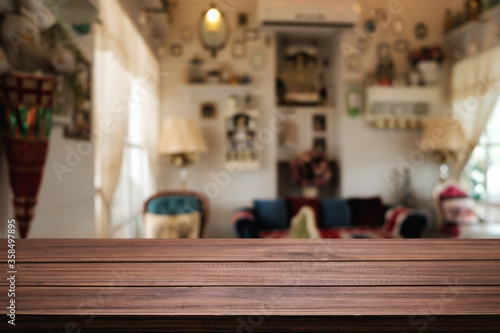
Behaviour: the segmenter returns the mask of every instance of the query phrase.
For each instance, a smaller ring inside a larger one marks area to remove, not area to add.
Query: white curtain
[[[491,116],[500,97],[500,47],[495,48],[472,57],[464,59],[453,66],[452,73],[452,86],[453,116],[461,121],[468,142],[468,146],[466,152],[459,160],[455,169],[455,178],[458,179],[486,128],[488,121]]]
[[[119,180],[122,161],[124,142],[127,132],[127,119],[132,108],[147,113],[142,127],[148,130],[137,129],[147,136],[146,141],[151,165],[155,165],[156,158],[155,151],[153,147],[156,141],[159,111],[158,98],[159,65],[157,60],[117,0],[100,0],[99,7],[101,24],[96,24],[93,81],[93,127],[92,138],[94,146],[95,160],[95,185],[96,189],[95,202],[96,229],[97,237],[110,237],[111,206],[115,190]]]

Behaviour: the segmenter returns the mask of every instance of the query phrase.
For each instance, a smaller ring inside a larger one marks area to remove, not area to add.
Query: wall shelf
[[[396,103],[400,102],[409,103],[438,103],[441,99],[441,90],[439,86],[409,87],[395,87],[375,86],[367,87],[367,105],[375,103],[390,103],[388,102]]]
[[[366,120],[373,126],[377,128],[382,128],[397,129],[395,128],[410,129],[421,128],[425,120],[429,118],[431,108],[441,102],[441,90],[439,86],[419,87],[384,87],[375,86],[367,88],[366,95]]]
[[[496,16],[500,17],[500,5],[498,5],[488,9],[482,13],[477,21],[470,21],[463,24],[445,33],[443,38],[445,42],[449,42],[461,38],[465,35],[470,32],[478,29],[484,27],[484,25],[488,23],[487,21],[491,18]]]

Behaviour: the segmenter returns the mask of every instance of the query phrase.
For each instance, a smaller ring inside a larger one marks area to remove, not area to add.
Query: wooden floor
[[[115,331],[204,331],[245,332],[271,331],[404,332],[500,332],[500,240],[225,240],[16,240],[16,328],[12,329],[5,318],[0,324],[0,331],[11,329],[19,332],[42,331],[62,332]],[[1,279],[0,307],[5,311],[8,304],[6,279]],[[6,240],[0,240],[0,249],[7,253]],[[7,268],[5,254],[1,260]]]

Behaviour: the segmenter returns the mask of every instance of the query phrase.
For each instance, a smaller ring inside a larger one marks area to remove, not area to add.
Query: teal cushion
[[[351,216],[349,206],[346,200],[336,199],[321,199],[320,202],[320,228],[348,227],[351,226]]]
[[[275,200],[255,200],[254,202],[255,216],[259,224],[260,228],[264,230],[283,229],[288,229],[288,221],[286,205],[284,199],[277,199]]]
[[[146,209],[148,213],[158,214],[163,215],[171,215],[184,214],[196,212],[202,212],[203,207],[200,199],[192,196],[184,195],[173,196],[159,197],[154,199],[149,202]]]

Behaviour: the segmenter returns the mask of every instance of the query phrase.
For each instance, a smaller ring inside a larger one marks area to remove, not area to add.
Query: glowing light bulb
[[[220,13],[217,9],[213,8],[211,8],[207,13],[206,15],[207,19],[210,23],[217,23],[220,19]]]

